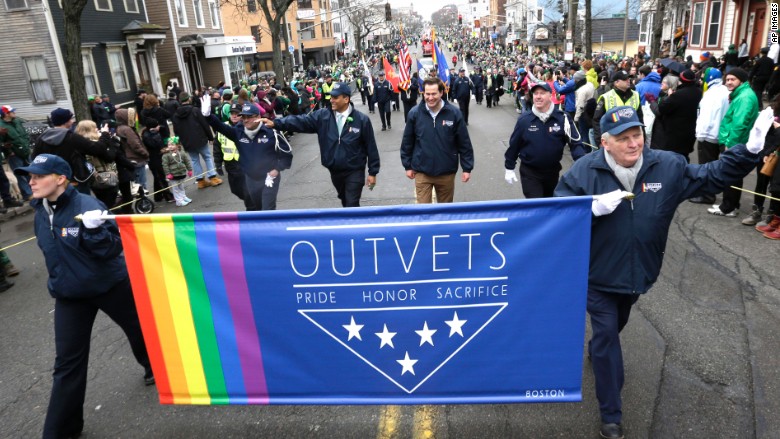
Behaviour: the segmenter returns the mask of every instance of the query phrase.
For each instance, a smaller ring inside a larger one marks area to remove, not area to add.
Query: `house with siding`
[[[231,83],[231,72],[243,72],[245,68],[244,55],[256,53],[255,40],[249,33],[248,26],[245,34],[225,36],[222,17],[218,0],[155,0],[147,2],[150,22],[167,27],[166,37],[171,43],[161,47],[157,54],[162,82],[166,83],[170,80],[178,82],[182,90],[190,91],[203,86],[213,86],[222,81]]]
[[[5,35],[13,35],[13,43],[0,45],[0,83],[4,84],[0,105],[9,105],[15,108],[18,115],[29,120],[43,120],[53,110],[59,107],[69,107],[71,101],[64,69],[63,57],[60,48],[48,35],[54,35],[54,24],[43,0],[0,0],[0,25]]]
[[[610,52],[615,53],[622,53],[624,44],[624,32],[625,22],[624,18],[592,19],[592,53]],[[635,20],[628,20],[626,43],[626,56],[632,56],[638,52],[638,47],[639,25]]]
[[[687,44],[686,55],[691,55],[696,61],[703,52],[708,52],[717,57],[724,54],[732,43],[738,48],[743,38],[748,45],[749,53],[751,57],[759,53],[761,47],[767,46],[770,38],[769,13],[770,3],[763,0],[686,0],[682,1],[672,1],[661,22],[663,27],[662,42],[672,42],[674,50],[673,40],[676,29],[681,28],[686,32]],[[642,0],[640,7],[640,46],[650,46],[653,26],[659,22],[655,10],[656,0]]]

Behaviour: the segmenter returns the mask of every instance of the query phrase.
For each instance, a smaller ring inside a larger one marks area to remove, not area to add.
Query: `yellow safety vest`
[[[636,110],[640,108],[641,102],[638,92],[632,90],[632,95],[627,101],[623,101],[619,95],[613,90],[611,90],[599,97],[599,99],[604,99],[605,103],[604,108],[605,112],[615,107],[620,106],[631,106]]]
[[[328,100],[332,99],[330,94],[332,89],[335,84],[331,82],[330,86],[327,82],[323,82],[322,85],[322,90],[324,95],[324,99]]]
[[[217,133],[217,138],[220,143],[224,161],[239,161],[239,153],[234,142],[229,139],[221,133]]]

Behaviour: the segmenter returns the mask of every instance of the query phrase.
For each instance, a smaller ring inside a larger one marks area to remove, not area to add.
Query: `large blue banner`
[[[135,217],[120,221],[133,287],[162,402],[178,404],[394,404],[556,402],[580,401],[590,234],[591,197],[512,201],[321,210]]]

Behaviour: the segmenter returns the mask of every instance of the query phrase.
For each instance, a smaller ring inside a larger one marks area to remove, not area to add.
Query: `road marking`
[[[398,437],[398,428],[400,423],[401,407],[396,405],[381,406],[379,424],[377,435],[377,439],[394,439]]]
[[[438,415],[439,407],[431,405],[423,405],[419,406],[415,406],[415,410],[413,424],[412,439],[432,439],[436,437],[435,430],[435,420]]]

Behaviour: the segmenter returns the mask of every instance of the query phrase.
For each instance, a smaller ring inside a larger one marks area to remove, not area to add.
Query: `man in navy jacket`
[[[56,358],[54,366],[52,390],[42,438],[78,437],[84,428],[83,407],[86,389],[89,352],[93,324],[98,310],[102,310],[124,330],[136,360],[145,370],[145,384],[151,385],[155,383],[142,334],[123,253],[123,249],[117,225],[104,221],[105,205],[94,197],[80,193],[69,183],[73,173],[67,162],[59,156],[48,154],[39,154],[28,167],[19,168],[17,172],[29,174],[34,199],[31,204],[35,211],[34,227],[38,245],[43,253],[48,273],[48,291],[55,300],[54,322]]]
[[[593,195],[591,245],[587,306],[593,333],[588,349],[592,364],[601,417],[601,436],[605,438],[623,438],[621,389],[624,380],[622,352],[618,335],[628,321],[632,305],[653,286],[660,272],[670,225],[678,205],[691,197],[718,192],[747,175],[755,166],[768,126],[755,128],[747,145],[737,145],[724,152],[719,160],[702,165],[688,164],[683,156],[671,152],[644,148],[643,126],[634,107],[621,106],[610,109],[601,119],[602,148],[578,160],[562,178],[555,191],[555,196],[574,196]]]
[[[373,190],[380,167],[380,159],[370,119],[364,114],[357,111],[351,103],[351,89],[346,83],[341,82],[334,85],[331,91],[331,99],[332,109],[321,109],[307,115],[289,116],[272,121],[266,120],[266,126],[280,130],[307,133],[317,133],[322,165],[330,171],[331,179],[343,207],[359,207],[364,184]],[[366,166],[368,166],[368,177],[366,178]]]
[[[409,179],[415,179],[417,203],[432,203],[432,191],[435,187],[438,203],[452,202],[454,197],[454,182],[459,163],[463,171],[461,181],[467,183],[474,165],[474,154],[468,131],[460,111],[451,104],[442,99],[445,89],[444,83],[438,78],[425,78],[424,85],[424,101],[410,111],[402,139],[400,152],[402,164]]]
[[[520,180],[525,198],[551,197],[558,182],[564,148],[569,144],[572,156],[576,160],[586,154],[580,136],[574,127],[573,120],[565,117],[563,112],[555,108],[551,100],[551,91],[548,83],[540,82],[533,85],[530,90],[533,101],[532,110],[520,115],[510,138],[509,145],[505,153],[505,179],[509,185],[517,181],[514,171],[518,157],[521,161],[520,170]]]

